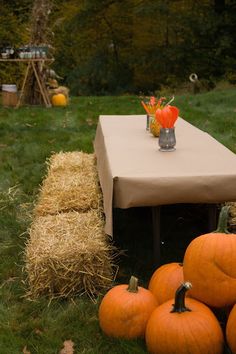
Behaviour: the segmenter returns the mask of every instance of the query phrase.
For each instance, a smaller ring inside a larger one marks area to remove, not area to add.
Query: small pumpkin
[[[183,273],[183,267],[181,263],[174,262],[168,263],[163,265],[156,269],[154,273],[153,273],[149,282],[148,289],[153,293],[157,300],[159,304],[161,304],[174,297],[176,289],[182,284],[184,280]]]
[[[121,284],[114,287],[107,292],[101,302],[99,309],[99,323],[102,330],[106,335],[113,337],[128,339],[144,337],[147,322],[151,314],[158,304],[153,294],[148,289],[138,286],[138,279],[132,275],[129,282],[129,285],[125,284]]]
[[[149,114],[149,127],[150,131],[154,137],[159,137],[160,133],[161,126],[159,122],[155,119],[155,115],[153,114]]]
[[[235,333],[236,325],[236,303],[231,310],[226,324],[226,339],[227,343],[230,348],[232,352],[232,354],[236,354],[236,337]]]
[[[185,282],[176,290],[174,305],[173,304],[173,299],[166,302],[156,308],[151,315],[147,324],[145,337],[148,350],[151,354],[171,354],[175,353],[184,354],[201,354],[205,353],[210,354],[222,354],[224,342],[223,333],[219,323],[212,311],[204,304],[194,299],[187,297],[185,300],[185,293],[191,286],[190,282]]]
[[[51,101],[53,106],[66,106],[67,104],[67,99],[65,95],[61,93],[57,93],[52,96]]]
[[[219,218],[217,231],[199,236],[192,240],[188,246],[185,252],[183,264],[184,279],[189,281],[192,283],[193,287],[191,291],[191,296],[198,300],[203,302],[210,306],[217,308],[231,306],[235,303],[236,297],[236,234],[230,234],[227,230],[228,206],[224,206],[221,210]]]

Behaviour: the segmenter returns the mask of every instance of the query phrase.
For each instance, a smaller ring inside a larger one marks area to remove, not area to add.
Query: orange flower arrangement
[[[154,96],[151,96],[149,101],[146,104],[143,100],[141,102],[146,112],[150,115],[155,115],[155,117],[156,121],[160,124],[162,128],[173,128],[179,114],[179,110],[176,106],[171,106],[170,104],[174,99],[174,95],[172,98],[169,102],[165,104],[163,103],[166,99],[165,97],[161,97],[158,101]]]
[[[158,107],[159,109],[160,103],[160,102],[156,100],[157,99],[153,96],[152,95],[147,103],[146,103],[143,101],[141,101],[141,103],[145,110],[147,114],[155,114],[155,113],[157,109]]]
[[[173,128],[175,123],[177,119],[179,114],[179,110],[177,107],[169,105],[166,105],[166,106],[158,108],[157,109],[155,112],[155,116],[156,120],[160,125],[161,123],[162,128]]]

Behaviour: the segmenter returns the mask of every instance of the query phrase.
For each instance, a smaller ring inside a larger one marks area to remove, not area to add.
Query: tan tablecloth
[[[154,138],[150,133],[145,130],[146,124],[146,115],[121,115],[119,116],[100,116],[94,143],[94,148],[97,159],[97,166],[104,199],[104,210],[106,217],[106,224],[105,229],[106,233],[112,235],[112,207],[125,208],[140,206],[152,206],[181,203],[216,203],[236,200],[236,155],[213,138],[209,134],[202,131],[180,118],[176,122],[176,150],[172,152],[159,152],[158,138]]]

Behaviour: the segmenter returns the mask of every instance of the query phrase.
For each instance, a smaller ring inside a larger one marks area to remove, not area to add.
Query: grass
[[[99,301],[95,304],[86,298],[80,297],[70,300],[55,300],[50,303],[46,297],[35,302],[25,299],[24,266],[22,255],[29,225],[31,221],[31,212],[38,193],[40,184],[46,172],[46,161],[53,152],[81,150],[91,153],[99,114],[144,114],[138,96],[126,96],[116,97],[73,97],[69,106],[65,108],[23,107],[16,109],[0,107],[0,253],[1,257],[0,270],[0,354],[14,354],[23,353],[24,346],[32,354],[57,354],[63,346],[63,341],[71,339],[75,344],[75,353],[91,354],[120,353],[146,353],[144,340],[127,341],[110,339],[104,336],[99,327],[97,315]],[[181,116],[198,127],[207,131],[231,150],[236,152],[236,89],[226,89],[213,91],[193,96],[188,94],[176,96],[175,103],[180,109]],[[134,272],[140,279],[141,284],[145,285],[150,275],[149,260],[151,252],[151,238],[150,216],[148,210],[136,208],[126,212],[117,210],[115,224],[115,237],[120,240],[120,245],[128,250],[127,255],[120,259],[120,272],[117,281],[127,281],[130,274]],[[173,217],[173,223],[165,228],[166,238],[170,237],[175,232],[185,233],[182,223]],[[168,260],[176,260],[177,246],[169,242],[171,256]],[[150,236],[145,238],[145,249],[138,244],[144,233]],[[192,215],[182,214],[188,224],[192,221]],[[130,237],[130,229],[127,224],[131,225],[134,237]],[[195,233],[196,229],[191,229],[191,233]]]

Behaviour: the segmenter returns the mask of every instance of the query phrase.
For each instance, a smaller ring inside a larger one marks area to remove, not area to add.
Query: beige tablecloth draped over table
[[[104,210],[106,218],[105,232],[112,236],[112,207],[125,208],[141,206],[152,206],[181,203],[217,203],[236,200],[236,155],[208,134],[195,127],[179,117],[175,125],[176,140],[176,150],[172,152],[159,152],[158,139],[145,130],[146,126],[146,115],[130,115],[108,116],[104,115],[99,118],[94,144],[94,148],[97,159],[97,167],[104,200]]]

